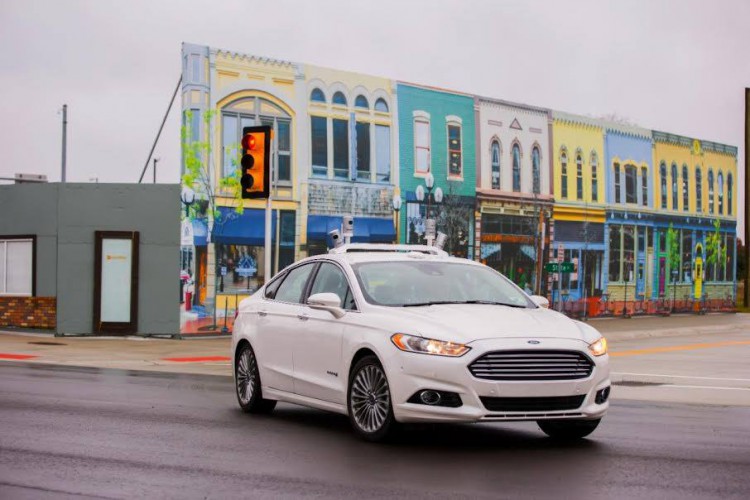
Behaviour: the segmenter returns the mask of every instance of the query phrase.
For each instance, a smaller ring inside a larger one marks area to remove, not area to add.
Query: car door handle
[[[310,318],[309,317],[308,315],[303,313],[304,314],[299,314],[297,315],[298,319],[303,320],[301,321],[306,321]]]
[[[266,311],[262,310],[260,311],[258,311],[258,315],[262,317],[264,317],[268,315],[268,313]]]

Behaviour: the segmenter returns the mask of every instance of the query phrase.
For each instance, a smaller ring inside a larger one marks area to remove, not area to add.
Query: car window
[[[290,270],[278,288],[275,295],[275,300],[292,303],[300,303],[306,284],[311,272],[314,268],[314,264],[306,264]]]
[[[341,307],[348,310],[353,310],[357,308],[347,280],[344,274],[336,265],[328,263],[322,263],[317,273],[310,292],[310,296],[317,293],[333,293],[337,295],[341,301]]]
[[[274,299],[279,287],[283,281],[285,276],[283,275],[277,278],[270,283],[266,288],[264,292],[265,298],[270,299]]]

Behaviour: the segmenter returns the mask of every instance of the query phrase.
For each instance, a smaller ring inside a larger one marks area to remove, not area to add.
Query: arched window
[[[683,211],[689,211],[689,204],[688,181],[688,169],[687,165],[683,165],[682,172],[682,189],[683,207]]]
[[[677,211],[678,207],[678,190],[677,185],[678,181],[677,166],[674,162],[671,167],[671,174],[672,196],[672,209]]]
[[[598,160],[597,156],[594,151],[591,156],[591,177],[592,187],[591,198],[592,202],[598,202]]]
[[[663,162],[661,162],[660,167],[660,184],[661,208],[666,210],[667,206],[667,173],[666,164]]]
[[[322,90],[318,88],[314,88],[311,93],[310,97],[310,101],[313,102],[320,102],[325,103],[326,101],[325,96]]]
[[[718,214],[723,215],[724,198],[723,181],[723,173],[720,171],[717,176],[718,198]]]
[[[564,149],[561,152],[561,198],[568,198],[568,182],[567,165],[568,161],[567,158],[567,154]]]
[[[358,95],[355,100],[355,107],[362,108],[369,108],[369,104],[367,99],[362,95]]]
[[[625,174],[625,202],[628,203],[637,204],[637,200],[638,196],[637,191],[637,178],[638,174],[636,166],[631,164],[627,164],[624,168]]]
[[[532,168],[533,184],[532,188],[534,194],[540,194],[540,153],[539,148],[535,146],[532,150]]]
[[[500,145],[498,141],[494,140],[491,146],[491,177],[492,189],[500,189]]]
[[[708,210],[709,214],[713,214],[715,209],[714,206],[714,177],[713,170],[709,168],[708,175],[708,202],[709,208]]]
[[[333,104],[341,105],[346,106],[347,104],[347,100],[345,96],[342,91],[338,91],[334,93],[332,100]]]
[[[696,212],[702,212],[702,173],[700,167],[696,166],[695,176],[696,188]]]
[[[582,157],[580,153],[576,155],[576,195],[578,200],[583,200],[583,176]]]
[[[514,144],[512,149],[513,159],[512,171],[513,175],[513,192],[520,192],[521,188],[520,148],[518,144]]]
[[[622,198],[621,191],[621,169],[619,163],[614,163],[614,187],[615,203],[621,203]]]
[[[386,102],[383,98],[378,98],[375,103],[374,107],[375,111],[382,112],[388,112],[389,110],[388,104]]]
[[[732,216],[733,206],[733,176],[729,172],[727,180],[727,214]]]
[[[643,206],[648,206],[648,169],[645,167],[641,167],[641,200]]]

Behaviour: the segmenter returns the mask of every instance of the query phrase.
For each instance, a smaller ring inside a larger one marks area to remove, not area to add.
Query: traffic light
[[[270,162],[269,157],[270,149],[271,127],[267,126],[243,127],[243,135],[241,143],[242,151],[241,165],[242,171],[241,180],[242,198],[267,198],[269,194],[270,170]]]

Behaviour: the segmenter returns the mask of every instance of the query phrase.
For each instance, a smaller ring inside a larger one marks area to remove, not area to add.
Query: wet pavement
[[[345,417],[281,403],[271,416],[247,416],[237,409],[230,377],[54,366],[0,361],[0,498],[88,498],[292,498],[307,497],[330,498],[485,498],[746,498],[750,490],[750,408],[654,403],[614,400],[609,414],[590,439],[572,444],[557,443],[544,437],[534,423],[410,426],[392,443],[384,445],[365,444],[354,436]]]

